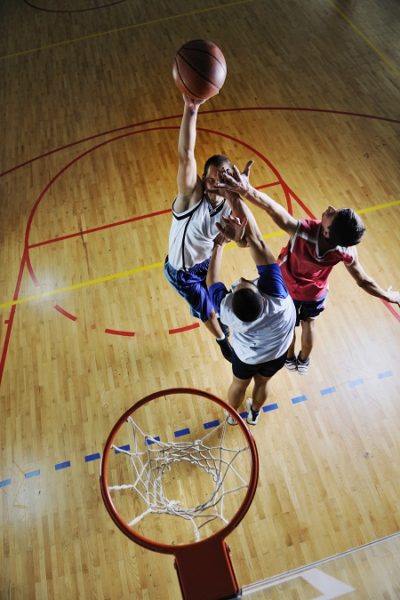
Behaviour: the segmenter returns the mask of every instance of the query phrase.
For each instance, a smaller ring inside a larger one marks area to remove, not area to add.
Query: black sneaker
[[[229,337],[230,333],[230,330],[228,326],[221,322],[220,318],[217,318],[218,322],[225,336],[225,337]]]
[[[217,342],[220,347],[222,353],[224,357],[227,361],[232,362],[232,348],[227,338],[225,338],[221,340],[216,339]]]

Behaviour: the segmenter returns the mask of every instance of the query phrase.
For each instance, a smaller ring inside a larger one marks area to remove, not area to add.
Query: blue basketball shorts
[[[191,314],[204,322],[209,320],[211,313],[215,310],[210,298],[206,284],[206,279],[210,258],[186,270],[176,270],[168,263],[168,256],[165,261],[164,269],[164,273],[167,279],[174,289],[187,301],[191,308]]]
[[[296,312],[296,326],[300,325],[300,321],[304,321],[308,319],[315,319],[325,308],[327,297],[325,296],[324,298],[319,300],[313,301],[305,301],[293,300],[295,306]]]

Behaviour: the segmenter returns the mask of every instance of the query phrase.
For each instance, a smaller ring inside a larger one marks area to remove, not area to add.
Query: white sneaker
[[[256,425],[261,412],[261,409],[257,412],[253,411],[252,406],[252,400],[253,399],[249,398],[246,401],[246,405],[248,413],[246,420],[248,424],[252,425]]]
[[[308,372],[310,364],[310,357],[303,361],[298,355],[297,360],[297,370],[300,376],[301,375],[306,375]]]
[[[297,371],[298,367],[297,359],[294,355],[294,357],[289,359],[289,358],[286,359],[284,365],[289,371]]]
[[[225,416],[226,414],[227,420],[226,418],[228,424],[231,425],[237,425],[237,421],[234,419],[228,411],[225,411]]]

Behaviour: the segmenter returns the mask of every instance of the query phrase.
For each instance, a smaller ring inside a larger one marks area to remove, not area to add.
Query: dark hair
[[[210,166],[212,165],[217,167],[218,168],[222,167],[223,165],[227,163],[229,164],[229,168],[232,169],[233,165],[230,159],[226,156],[217,154],[210,157],[206,160],[203,171],[203,177],[205,177]]]
[[[361,218],[353,209],[347,208],[337,210],[329,230],[329,239],[333,244],[346,247],[358,244],[361,240],[366,229]]]
[[[243,288],[233,292],[232,305],[232,309],[236,317],[245,322],[251,322],[257,319],[260,315],[263,307],[262,296],[254,290],[247,288]]]

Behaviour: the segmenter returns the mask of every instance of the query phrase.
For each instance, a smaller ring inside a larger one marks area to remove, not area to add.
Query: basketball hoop
[[[219,398],[207,392],[189,388],[172,388],[153,393],[136,403],[119,418],[109,434],[102,457],[100,483],[103,501],[115,525],[134,542],[150,550],[174,555],[182,595],[185,600],[217,600],[240,597],[240,592],[225,539],[238,525],[250,507],[258,483],[258,455],[254,440],[246,425],[236,411]],[[227,425],[227,415],[233,416],[238,426]],[[186,426],[173,432],[171,422],[176,426],[180,424]]]

